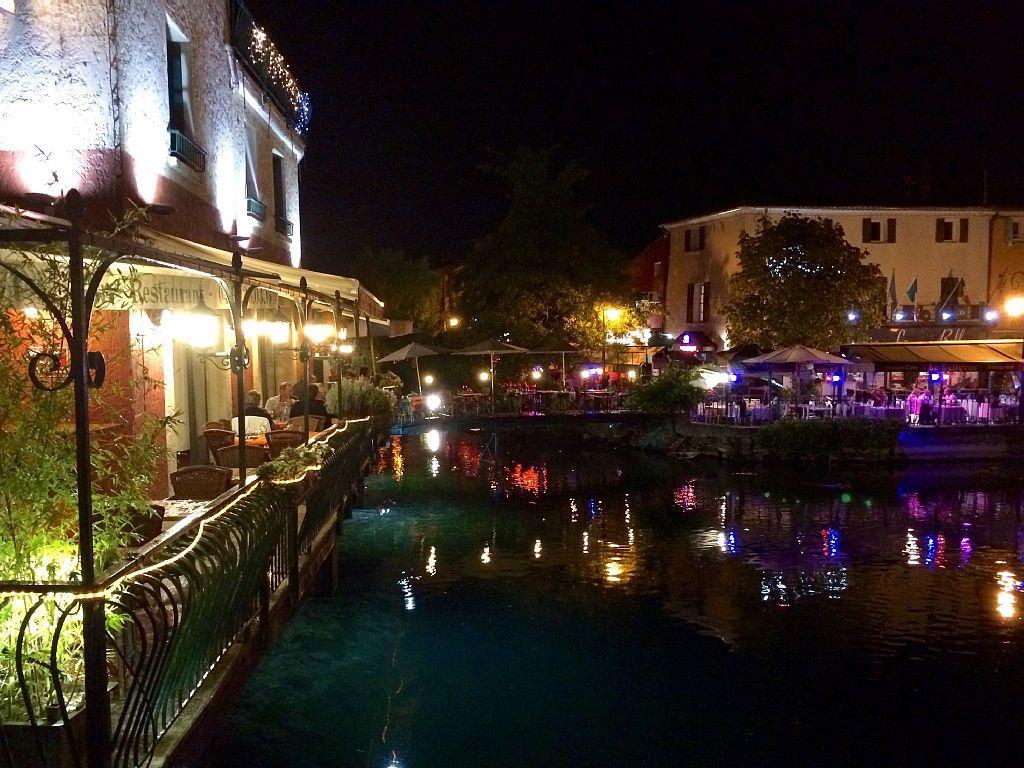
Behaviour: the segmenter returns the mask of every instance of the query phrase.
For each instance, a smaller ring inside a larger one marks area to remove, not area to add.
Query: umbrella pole
[[[799,363],[794,363],[794,372],[795,408],[797,419],[800,415],[800,378],[799,374],[800,372]]]
[[[494,405],[493,401],[494,393],[494,354],[490,352],[490,379],[492,402],[492,410]]]
[[[565,352],[562,352],[561,355],[562,363],[561,370],[562,386],[562,390],[565,391],[566,389],[566,361]]]
[[[420,374],[420,368],[418,360],[418,357],[414,358],[417,376],[418,390],[418,394],[422,395],[422,382]]]

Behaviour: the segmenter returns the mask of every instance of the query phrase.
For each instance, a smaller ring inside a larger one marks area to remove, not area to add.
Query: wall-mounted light
[[[999,314],[997,310],[991,309],[987,309],[984,313],[984,318],[985,322],[992,323],[997,322],[999,318]]]
[[[429,386],[433,384],[435,380],[434,376],[431,374],[425,374],[423,377],[423,383]]]
[[[490,377],[490,373],[487,371],[480,371],[478,375],[479,381],[484,382],[489,381]]]
[[[327,341],[335,332],[334,326],[326,323],[310,323],[305,325],[303,331],[306,338],[313,344],[319,345]]]
[[[222,322],[222,318],[220,314],[206,305],[201,297],[196,306],[188,312],[177,312],[164,320],[171,319],[170,332],[172,337],[187,344],[192,348],[201,350],[211,348],[217,341]]]

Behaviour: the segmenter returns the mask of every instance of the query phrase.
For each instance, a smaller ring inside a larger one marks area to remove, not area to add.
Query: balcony
[[[191,169],[201,173],[205,172],[207,163],[207,153],[191,139],[179,130],[175,129],[169,129],[170,141],[169,154],[182,162]]]
[[[294,226],[292,222],[283,216],[277,215],[275,218],[275,227],[276,231],[289,237],[293,235]]]
[[[247,209],[247,215],[261,222],[265,221],[266,213],[266,206],[256,198],[252,197],[247,197],[246,203]]]

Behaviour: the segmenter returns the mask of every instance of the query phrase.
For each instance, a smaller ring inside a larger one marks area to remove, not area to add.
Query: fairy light
[[[166,559],[121,576],[105,588],[89,592],[80,592],[74,589],[54,590],[47,594],[55,596],[69,595],[78,600],[89,600],[106,599],[120,591],[124,585],[158,569],[174,564],[196,549],[204,535],[207,525],[219,519],[261,487],[253,478],[243,493],[233,499],[215,513],[200,521],[192,541],[184,548],[174,555]],[[323,465],[310,465],[300,469],[296,477],[272,481],[272,485],[285,486],[303,482],[307,473],[320,470]],[[31,588],[27,587],[21,590],[0,591],[0,598],[18,597],[37,593]],[[350,424],[368,422],[370,416],[357,419],[346,420],[344,425],[328,432],[327,437],[346,431]],[[317,439],[326,439],[319,435]]]
[[[265,78],[269,83],[278,87],[286,94],[295,117],[295,127],[298,133],[305,133],[308,128],[311,112],[311,106],[308,94],[302,91],[296,79],[292,74],[284,58],[262,27],[253,24],[250,35],[249,46],[249,54],[254,65],[261,69]]]

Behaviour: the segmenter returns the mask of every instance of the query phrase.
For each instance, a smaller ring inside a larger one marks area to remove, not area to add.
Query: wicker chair
[[[204,500],[211,500],[225,492],[231,484],[232,472],[228,468],[210,465],[188,467],[177,471],[169,475],[175,498],[181,499]]]
[[[220,467],[235,468],[239,467],[239,447],[234,445],[217,448],[216,455],[217,463]],[[257,467],[268,460],[266,448],[260,446],[244,445],[246,470]]]
[[[265,433],[271,459],[277,458],[285,448],[301,445],[305,442],[303,430],[286,429],[288,430],[276,430]]]
[[[317,432],[322,431],[325,420],[323,416],[313,415],[308,416],[310,432]],[[300,415],[291,417],[288,421],[287,429],[291,430],[304,431],[305,416]]]
[[[208,449],[216,463],[217,451],[221,448],[234,445],[237,435],[228,429],[217,429],[206,429],[203,433]]]

